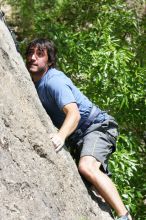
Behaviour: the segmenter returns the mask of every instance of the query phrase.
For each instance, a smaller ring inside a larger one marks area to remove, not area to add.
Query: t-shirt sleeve
[[[47,89],[50,94],[52,98],[55,102],[59,108],[61,111],[65,105],[76,102],[75,98],[72,92],[72,90],[70,86],[67,82],[62,79],[60,79],[56,77],[55,79],[51,79],[49,83],[48,85],[47,83]]]

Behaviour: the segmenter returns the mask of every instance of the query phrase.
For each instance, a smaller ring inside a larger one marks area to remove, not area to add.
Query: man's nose
[[[36,60],[36,55],[34,54],[36,53],[32,54],[31,59],[32,60]]]

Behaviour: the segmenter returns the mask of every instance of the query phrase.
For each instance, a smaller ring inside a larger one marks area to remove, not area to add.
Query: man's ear
[[[52,62],[48,62],[48,67],[52,66]]]

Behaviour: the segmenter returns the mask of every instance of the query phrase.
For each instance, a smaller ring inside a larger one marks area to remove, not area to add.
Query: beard
[[[47,73],[48,68],[49,68],[47,63],[46,65],[41,67],[42,66],[39,66],[36,64],[29,62],[25,64],[27,65],[26,66],[28,70],[31,74],[31,75],[35,75],[33,74],[37,75],[41,75],[45,73],[46,71]]]

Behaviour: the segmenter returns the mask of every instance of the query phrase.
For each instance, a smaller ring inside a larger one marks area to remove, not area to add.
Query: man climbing
[[[80,174],[93,185],[105,200],[116,212],[119,217],[119,220],[130,220],[132,219],[130,215],[127,211],[121,199],[115,186],[108,176],[108,159],[110,155],[115,149],[116,139],[118,134],[117,129],[118,126],[113,117],[112,117],[105,112],[101,110],[96,106],[84,95],[80,91],[64,73],[55,69],[56,59],[56,50],[53,43],[45,39],[36,39],[29,43],[26,52],[26,64],[36,88],[40,99],[46,111],[51,118],[54,124],[58,128],[58,132],[51,134],[50,136],[56,151],[58,151],[63,147],[66,140],[70,143],[71,147],[80,147],[81,149],[80,157],[78,167]]]

